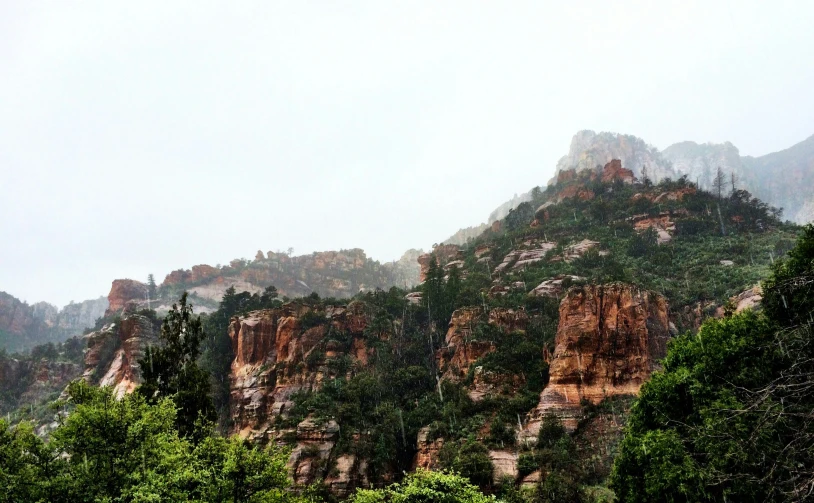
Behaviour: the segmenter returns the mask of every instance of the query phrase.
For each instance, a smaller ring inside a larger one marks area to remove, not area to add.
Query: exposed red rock
[[[735,312],[738,313],[746,309],[756,310],[760,308],[762,299],[762,288],[759,284],[731,298],[730,301],[735,307]]]
[[[496,349],[493,341],[479,340],[472,339],[474,329],[480,321],[495,325],[508,332],[524,330],[528,322],[528,317],[524,311],[504,308],[492,309],[486,317],[481,307],[469,307],[456,310],[453,314],[445,338],[445,347],[439,350],[436,356],[439,366],[444,372],[444,377],[455,381],[466,375],[471,365],[480,358]]]
[[[515,481],[518,475],[517,465],[518,457],[518,453],[510,450],[489,450],[489,456],[493,465],[493,484],[498,485],[505,480]]]
[[[147,296],[148,290],[147,285],[138,281],[127,279],[118,279],[113,281],[111,289],[108,298],[109,305],[105,314],[106,316],[123,311],[128,304],[137,304],[143,302]]]
[[[502,262],[495,267],[494,272],[499,273],[509,269],[519,269],[532,264],[543,260],[548,252],[556,248],[556,243],[550,242],[525,241],[522,245],[508,253],[504,258]]]
[[[529,295],[551,297],[559,297],[567,286],[576,281],[582,281],[586,278],[572,275],[559,275],[555,277],[544,281],[529,292]]]
[[[289,303],[280,308],[256,311],[231,320],[229,332],[235,356],[232,366],[230,412],[235,431],[246,437],[269,440],[273,436],[276,417],[285,416],[292,405],[290,398],[294,392],[313,389],[320,385],[325,375],[324,359],[338,357],[346,351],[353,360],[364,366],[372,354],[361,336],[369,322],[366,304],[356,301],[345,307],[331,307],[317,314],[325,315],[325,323],[304,330],[300,320],[312,308],[298,303]],[[337,343],[324,343],[329,325],[335,330],[353,335],[350,346],[344,349]],[[308,357],[324,344],[324,352],[314,353],[314,357]]]
[[[438,469],[438,454],[442,447],[444,442],[443,438],[439,438],[431,439],[429,435],[431,427],[427,426],[420,429],[417,436],[417,451],[414,458],[412,469],[415,470],[420,468],[430,470]]]
[[[607,285],[589,285],[570,289],[560,305],[558,329],[555,340],[556,346],[550,369],[550,382],[545,388],[523,436],[535,437],[542,416],[551,413],[560,417],[567,428],[573,430],[581,416],[580,401],[585,400],[595,404],[613,395],[635,395],[657,365],[658,360],[664,356],[669,335],[668,307],[664,296],[628,285],[616,283]]]
[[[623,168],[622,165],[621,160],[617,159],[613,159],[604,166],[601,175],[601,181],[607,183],[619,180],[626,184],[633,184],[635,177],[631,170]]]
[[[577,173],[575,169],[566,169],[568,170],[563,170],[558,173],[556,183],[557,185],[568,182],[573,181],[576,177]]]
[[[582,186],[577,184],[578,185],[569,185],[562,189],[557,195],[557,203],[561,202],[569,198],[576,197],[581,200],[585,201],[593,199],[595,196],[594,192],[589,189],[587,189]]]
[[[637,232],[643,232],[646,230],[651,228],[655,230],[657,234],[657,244],[664,244],[672,240],[672,233],[675,232],[676,227],[674,222],[671,220],[669,215],[650,218],[644,218],[635,222],[634,227]]]
[[[101,386],[113,386],[115,396],[120,397],[133,391],[141,382],[141,374],[138,360],[143,358],[147,346],[158,342],[156,331],[153,321],[143,315],[129,314],[122,318],[120,322],[106,326],[101,330],[87,335],[87,350],[84,358],[85,370],[83,376],[88,381]]]
[[[34,315],[34,311],[31,306],[4,292],[0,292],[0,330],[12,334],[20,336],[27,334],[35,333],[41,329],[42,324]]]

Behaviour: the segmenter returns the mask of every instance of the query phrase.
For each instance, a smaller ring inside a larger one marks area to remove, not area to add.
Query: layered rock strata
[[[561,303],[553,358],[550,364],[550,381],[542,393],[538,405],[531,415],[530,421],[522,435],[526,438],[535,437],[542,417],[548,413],[559,417],[568,429],[573,430],[581,417],[581,402],[599,403],[606,398],[616,395],[635,395],[665,354],[667,341],[670,337],[667,302],[663,296],[630,285],[616,283],[605,285],[588,285],[571,288]]]

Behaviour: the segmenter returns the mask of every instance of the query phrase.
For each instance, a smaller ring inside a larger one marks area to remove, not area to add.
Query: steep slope
[[[730,186],[730,174],[734,174],[739,187],[747,186],[750,191],[754,189],[755,183],[751,171],[748,173],[738,149],[729,142],[718,144],[710,143],[700,144],[690,141],[685,141],[670,146],[662,151],[662,155],[673,164],[674,169],[679,173],[686,176],[700,187],[708,190],[712,189],[718,166],[726,173],[725,185]]]
[[[677,172],[687,175],[692,182],[697,181],[702,188],[710,189],[718,166],[722,169],[726,177],[727,193],[730,188],[730,174],[736,175],[736,188],[744,188],[762,200],[774,206],[784,208],[784,217],[801,224],[814,220],[814,197],[807,191],[799,188],[814,185],[814,135],[807,139],[787,149],[759,157],[740,156],[737,148],[728,142],[722,144],[683,142],[672,145],[663,151],[664,157],[672,162]]]
[[[757,196],[773,205],[785,208],[785,217],[800,223],[814,221],[814,194],[809,190],[800,190],[814,186],[814,134],[807,139],[785,150],[755,158],[749,156],[741,158],[746,171],[755,183],[746,187]]]
[[[675,173],[669,161],[663,157],[656,148],[647,144],[641,139],[634,136],[605,132],[598,133],[588,130],[584,130],[574,134],[568,154],[559,160],[556,168],[555,179],[562,172],[573,168],[578,172],[586,170],[597,170],[613,159],[619,159],[626,168],[632,170],[635,175],[641,178],[645,169],[649,179],[657,182],[669,177],[675,177]]]
[[[234,354],[229,375],[231,430],[256,441],[285,443],[293,448],[289,466],[298,485],[321,479],[339,497],[360,485],[384,483],[415,467],[445,468],[488,466],[488,473],[469,473],[473,480],[533,484],[547,476],[535,441],[542,421],[553,414],[572,432],[573,458],[585,480],[601,481],[607,475],[633,395],[657,367],[669,338],[680,330],[693,330],[707,316],[720,316],[755,302],[759,293],[752,288],[768,271],[772,259],[789,247],[797,228],[783,225],[755,200],[720,199],[683,180],[644,185],[616,159],[599,170],[563,170],[558,184],[540,192],[466,246],[442,245],[419,257],[424,285],[419,291],[365,292],[347,304],[306,299],[232,318],[227,332]],[[435,273],[427,266],[433,258],[442,267]]]
[[[30,305],[5,292],[0,292],[0,348],[11,352],[26,351],[39,344],[61,342],[72,336],[79,335],[85,329],[93,326],[97,319],[103,315],[107,307],[107,300],[102,297],[68,305],[61,310],[50,304],[43,302]]]

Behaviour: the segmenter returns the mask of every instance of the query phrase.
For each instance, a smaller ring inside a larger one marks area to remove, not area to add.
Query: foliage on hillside
[[[140,394],[130,394],[117,401],[108,388],[94,388],[78,380],[69,387],[69,401],[62,405],[70,410],[47,443],[37,437],[26,422],[12,428],[4,419],[0,421],[0,484],[3,488],[0,501],[29,502],[127,501],[136,502],[163,501],[186,502],[287,502],[306,501],[291,492],[286,466],[287,453],[273,446],[263,448],[250,445],[236,438],[228,439],[209,432],[197,444],[181,437],[174,428],[176,412],[171,399],[163,399],[150,406]]]
[[[758,313],[747,311],[724,319],[707,321],[697,335],[687,334],[674,340],[664,361],[664,371],[655,375],[643,388],[633,411],[620,456],[616,459],[612,484],[621,502],[640,502],[657,500],[680,501],[808,501],[814,489],[814,342],[811,323],[814,312],[814,227],[808,226],[787,259],[775,264],[770,277],[764,284],[764,312]]]
[[[536,405],[549,377],[545,354],[550,353],[557,328],[559,298],[528,294],[541,281],[569,274],[588,282],[626,281],[665,294],[679,326],[684,306],[723,307],[730,297],[765,279],[776,260],[792,247],[798,227],[781,223],[778,212],[738,190],[723,198],[697,190],[686,179],[650,184],[603,183],[588,174],[546,190],[533,190],[526,201],[465,248],[461,267],[444,267],[432,258],[416,304],[407,300],[408,291],[398,288],[361,292],[353,298],[364,306],[368,324],[362,338],[370,360],[363,364],[350,357],[354,337],[335,328],[325,315],[329,307],[347,302],[312,294],[299,300],[311,310],[298,321],[301,332],[325,324],[325,336],[300,365],[324,375],[321,388],[293,395],[294,406],[275,426],[291,429],[310,415],[317,423],[334,419],[340,426],[335,454],[352,454],[365,461],[370,482],[380,487],[412,467],[419,430],[425,429],[430,440],[443,439],[438,465],[455,473],[415,473],[398,485],[355,493],[353,501],[419,501],[449,496],[448,501],[490,501],[473,484],[509,502],[608,501],[606,458],[617,450],[618,433],[596,454],[591,420],[626,415],[630,403],[624,399],[584,408],[586,419],[572,436],[547,417],[537,442],[517,446],[516,428]],[[38,443],[26,426],[0,425],[0,450],[14,494],[51,500],[87,485],[93,497],[130,500],[283,501],[296,496],[288,490],[283,453],[273,448],[269,452],[217,436],[198,420],[200,394],[208,388],[222,428],[228,427],[229,371],[234,356],[227,330],[231,317],[282,305],[274,288],[252,294],[231,288],[214,311],[197,322],[183,307],[165,323],[175,336],[164,338],[165,348],[156,350],[144,388],[114,405],[108,393],[73,384],[70,414],[47,444]],[[613,483],[623,500],[645,501],[681,485],[676,495],[706,497],[711,475],[735,466],[752,476],[757,468],[735,455],[733,446],[710,434],[688,451],[686,436],[692,433],[663,422],[662,409],[701,429],[726,423],[721,411],[746,398],[708,390],[726,380],[750,390],[789,363],[789,354],[808,354],[801,331],[790,331],[779,350],[772,323],[804,323],[810,296],[798,280],[811,250],[797,247],[788,261],[776,264],[767,288],[767,315],[744,314],[706,325],[698,335],[683,336],[672,346],[665,372],[648,385],[634,413]],[[446,348],[445,334],[456,309],[476,307],[487,315],[473,321],[467,341],[490,343],[491,348],[459,375],[444,374],[438,363]],[[503,449],[517,453],[520,478],[538,472],[539,482],[495,484],[491,452]],[[495,269],[511,251],[543,242],[554,243],[547,255],[523,267]],[[510,308],[529,319],[523,330],[512,331],[486,321],[495,308]],[[657,244],[655,229],[635,228],[635,222],[666,217],[676,225],[670,242]],[[583,254],[566,257],[568,246],[587,238],[600,244]],[[500,384],[473,401],[472,388],[484,375]],[[696,456],[720,456],[726,465],[700,470]],[[752,424],[746,419],[727,432],[741,443]],[[700,408],[686,411],[682,401],[697,392]],[[651,483],[650,477],[658,467],[675,478]],[[561,198],[571,186],[591,196]],[[78,432],[83,428],[93,433],[85,444]],[[53,472],[43,473],[41,460],[47,458]],[[190,389],[196,393],[191,402],[179,399]],[[740,487],[732,496],[754,488],[745,481]],[[180,333],[195,334],[187,348]],[[776,423],[785,432],[799,423]],[[680,471],[663,469],[675,461]],[[193,378],[180,379],[187,368]],[[801,308],[788,312],[789,302]],[[141,453],[132,442],[145,444]]]
[[[590,283],[624,281],[665,294],[673,308],[710,303],[724,305],[729,298],[758,283],[768,275],[772,263],[792,247],[798,226],[780,222],[779,211],[754,198],[743,190],[736,190],[719,199],[713,194],[699,190],[685,178],[674,181],[667,179],[657,185],[600,182],[583,174],[569,184],[590,192],[590,200],[572,196],[556,202],[569,183],[532,191],[532,201],[520,205],[507,216],[499,233],[487,231],[466,249],[466,278],[462,288],[480,292],[495,284],[524,284],[525,288],[511,291],[501,299],[504,305],[522,305],[527,292],[542,281],[562,275],[580,276]],[[508,253],[528,241],[556,243],[557,247],[548,254],[546,259],[519,269],[508,268],[500,273],[493,271]],[[675,226],[671,241],[657,245],[655,231],[637,231],[634,222],[666,216]],[[563,248],[585,239],[596,241],[600,245],[575,260],[561,260]],[[478,245],[489,246],[490,262],[478,262],[473,252]],[[650,201],[671,193],[682,195],[675,199],[664,197],[657,203]],[[552,203],[544,210],[534,210],[545,203]]]

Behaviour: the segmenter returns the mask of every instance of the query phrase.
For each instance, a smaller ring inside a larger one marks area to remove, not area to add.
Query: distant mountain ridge
[[[30,305],[5,292],[0,292],[0,349],[11,351],[24,351],[36,345],[50,342],[57,343],[75,335],[81,334],[84,329],[93,327],[96,319],[103,316],[108,306],[107,297],[101,297],[67,305],[61,309],[45,302],[40,302]]]
[[[639,137],[627,134],[581,130],[573,136],[568,153],[558,161],[554,176],[548,181],[548,185],[556,185],[559,173],[573,169],[577,171],[591,170],[598,173],[607,162],[617,159],[638,178],[643,178],[643,169],[647,170],[647,177],[656,183],[667,178],[675,179],[683,175],[703,189],[710,190],[718,167],[724,171],[728,187],[731,183],[730,174],[734,174],[736,187],[745,189],[772,206],[783,208],[785,218],[800,224],[814,221],[814,192],[800,188],[814,187],[814,135],[784,150],[758,157],[741,156],[737,147],[730,142],[700,144],[693,141],[678,142],[660,151]],[[487,229],[488,225],[505,218],[511,210],[532,199],[531,191],[515,195],[492,211],[485,223],[461,229],[441,243],[446,244],[462,245]]]

